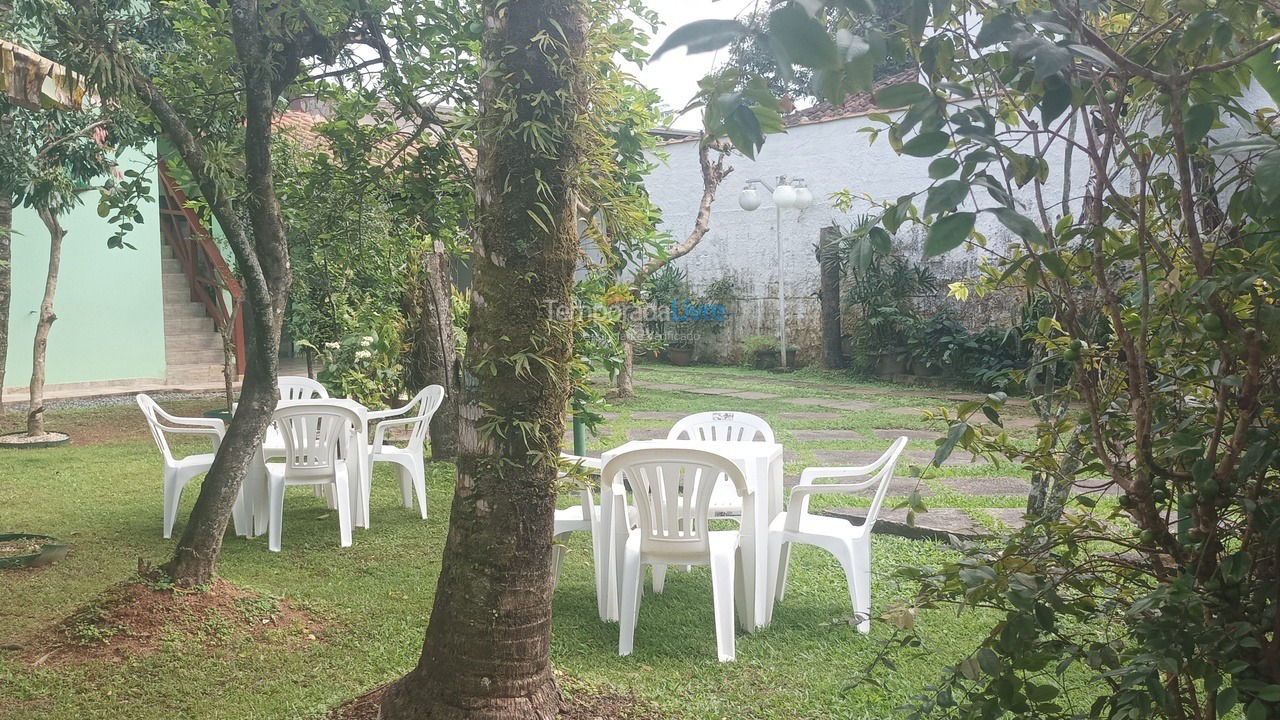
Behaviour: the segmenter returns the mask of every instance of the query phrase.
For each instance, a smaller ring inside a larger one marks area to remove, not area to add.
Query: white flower
[[[359,360],[368,359],[372,357],[372,352],[367,350],[358,350],[354,355],[355,358]]]
[[[323,344],[325,348],[331,350],[335,350],[340,349],[341,345],[339,342],[327,342]]]
[[[362,347],[368,347],[374,342],[374,338],[371,336],[366,336],[361,339],[360,343]]]

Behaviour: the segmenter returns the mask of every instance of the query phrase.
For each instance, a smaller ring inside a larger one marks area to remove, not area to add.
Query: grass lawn
[[[429,520],[401,507],[392,473],[381,467],[374,478],[371,530],[357,530],[353,548],[338,548],[336,519],[306,490],[292,490],[286,498],[283,553],[268,553],[265,540],[228,536],[220,563],[220,576],[239,586],[287,599],[323,622],[315,640],[288,630],[255,639],[210,622],[194,627],[175,618],[156,652],[76,664],[48,663],[35,666],[24,647],[45,640],[52,626],[135,572],[139,558],[162,561],[172,545],[161,539],[160,461],[135,406],[51,412],[50,426],[96,442],[60,448],[0,453],[0,531],[37,532],[70,540],[74,550],[65,560],[43,569],[0,575],[0,718],[309,718],[407,670],[416,660],[432,599],[447,522],[454,468],[441,462],[428,467]],[[709,574],[705,568],[669,574],[665,594],[644,596],[633,656],[617,657],[617,625],[601,623],[596,616],[588,537],[573,539],[555,601],[553,656],[558,669],[589,686],[620,690],[652,701],[673,718],[881,718],[936,678],[941,665],[962,658],[984,631],[983,617],[943,610],[924,613],[917,621],[928,641],[925,651],[894,651],[895,671],[877,670],[882,686],[849,684],[879,650],[891,631],[878,623],[868,637],[851,631],[844,579],[834,559],[813,548],[797,548],[787,599],[777,608],[772,626],[754,635],[738,633],[737,663],[716,663]],[[642,388],[639,398],[606,408],[612,415],[589,444],[598,451],[625,442],[628,429],[666,427],[670,422],[635,419],[633,413],[732,409],[759,413],[773,424],[788,452],[788,473],[798,473],[821,449],[882,449],[887,445],[873,430],[892,427],[928,429],[924,421],[886,411],[905,403],[936,407],[946,400],[903,396],[898,388],[815,377],[816,387],[777,385],[771,376],[736,370],[641,367],[641,382],[698,384],[775,393],[783,398],[744,400]],[[895,577],[897,567],[941,562],[949,551],[933,543],[878,535],[874,547],[873,601],[877,609],[912,592]],[[787,403],[785,397],[855,397],[876,406],[862,411],[835,411]],[[790,433],[808,429],[851,429],[858,439],[801,443]],[[965,465],[965,477],[1020,477],[1020,468]],[[217,404],[208,400],[168,404],[174,411],[191,413]],[[834,419],[786,419],[782,413],[832,412]],[[196,494],[191,485],[179,515],[179,533]],[[931,442],[918,438],[911,450],[932,450]],[[5,428],[20,422],[18,413],[4,417]]]

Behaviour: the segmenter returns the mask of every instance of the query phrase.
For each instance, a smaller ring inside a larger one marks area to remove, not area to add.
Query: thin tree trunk
[[[57,318],[53,310],[53,304],[56,292],[60,267],[61,246],[66,233],[53,211],[40,210],[38,214],[48,230],[50,240],[49,259],[44,290],[33,344],[32,371],[29,387],[29,400],[27,422],[27,434],[34,437],[45,434],[44,421],[43,393],[45,384],[47,345],[51,327]]]
[[[458,474],[441,572],[418,666],[388,690],[381,713],[388,720],[496,720],[549,719],[557,716],[560,701],[549,659],[552,593],[550,571],[558,457],[569,390],[572,335],[552,320],[571,300],[576,253],[576,220],[573,181],[581,161],[576,117],[584,110],[585,83],[580,79],[585,43],[585,6],[578,0],[485,0],[479,102],[475,272],[460,419]]]
[[[625,319],[619,322],[618,333],[623,355],[622,360],[622,366],[619,371],[617,379],[617,398],[630,398],[635,396],[634,383],[634,347],[631,337],[631,329],[630,322]]]
[[[255,3],[232,2],[232,39],[244,70],[245,119],[244,148],[249,227],[214,179],[202,148],[179,113],[147,78],[135,75],[136,93],[148,104],[195,179],[228,238],[249,295],[245,303],[246,373],[238,406],[204,482],[188,522],[172,558],[161,568],[175,583],[185,586],[205,585],[212,580],[233,504],[273,415],[278,398],[277,377],[281,331],[291,277],[286,236],[274,184],[271,147],[273,107],[280,93],[298,73],[296,60],[278,68],[272,56],[273,40],[266,35],[258,8]]]
[[[422,252],[406,297],[405,308],[410,327],[410,343],[409,360],[406,366],[406,382],[411,393],[434,383],[445,388],[445,396],[429,428],[432,459],[451,459],[457,455],[458,397],[461,388],[452,317],[451,278],[448,257],[443,251]]]
[[[7,193],[0,193],[0,412],[3,412],[3,392],[7,364],[8,336],[11,296],[11,243],[12,197]]]
[[[838,229],[833,227],[821,229],[817,253],[820,275],[819,292],[825,367],[833,370],[845,368],[846,364],[842,344],[841,299],[841,264],[838,259]]]

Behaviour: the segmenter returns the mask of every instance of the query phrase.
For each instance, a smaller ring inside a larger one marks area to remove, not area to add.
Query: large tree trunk
[[[576,222],[573,181],[580,164],[576,118],[582,111],[585,92],[579,76],[585,42],[584,5],[577,0],[485,0],[476,177],[477,239],[464,394],[460,410],[458,475],[440,576],[419,664],[388,691],[381,711],[387,720],[424,719],[514,720],[555,718],[560,702],[549,659],[552,592],[550,570],[558,456],[569,389],[572,335],[553,320],[570,303],[576,254]]]
[[[821,229],[817,253],[820,276],[819,291],[825,367],[832,370],[843,369],[846,365],[842,344],[841,295],[841,279],[842,265],[839,261],[839,232],[837,228],[829,227]]]
[[[3,392],[7,362],[12,270],[11,265],[11,243],[12,197],[7,193],[0,193],[0,412],[3,412]],[[4,129],[0,124],[0,132]]]
[[[451,276],[448,258],[445,252],[439,250],[422,252],[404,303],[410,330],[409,358],[406,364],[406,382],[411,393],[432,384],[443,386],[446,392],[440,408],[429,427],[431,451],[433,459],[451,459],[457,455],[458,396],[461,388],[452,319]]]
[[[40,210],[38,214],[48,230],[50,240],[49,259],[44,290],[33,344],[32,371],[29,387],[29,400],[27,422],[27,434],[34,437],[45,434],[43,396],[46,375],[45,370],[48,339],[52,325],[57,319],[53,309],[59,274],[61,249],[65,231],[53,211]]]

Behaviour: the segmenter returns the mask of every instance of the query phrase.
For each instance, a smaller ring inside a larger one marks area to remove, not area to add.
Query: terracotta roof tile
[[[790,127],[869,114],[874,111],[886,109],[876,106],[870,93],[862,92],[851,96],[838,106],[826,101],[820,102],[808,108],[790,113],[783,118],[784,127]],[[875,89],[899,83],[917,80],[919,72],[915,67],[880,80],[875,83]]]

